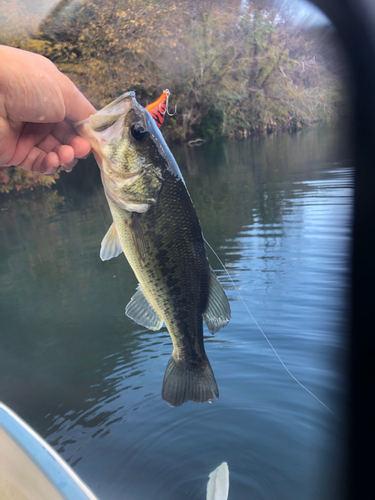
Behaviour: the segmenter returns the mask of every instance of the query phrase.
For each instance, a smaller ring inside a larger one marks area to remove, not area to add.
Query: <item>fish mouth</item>
[[[120,132],[123,126],[126,115],[133,109],[139,121],[150,134],[154,140],[160,135],[155,121],[146,109],[137,102],[135,91],[130,91],[123,94],[100,110],[94,114],[83,120],[74,123],[74,127],[81,136],[86,138],[92,145],[94,150],[99,154],[100,146],[104,143],[109,143],[121,135]]]
[[[123,94],[100,110],[95,113],[84,120],[80,121],[74,123],[75,128],[80,135],[91,141],[95,138],[100,145],[100,137],[102,137],[104,132],[115,124],[120,118],[125,116],[132,108],[140,108],[135,97],[135,92],[130,91]]]
[[[98,111],[94,114],[83,120],[74,123],[75,128],[79,131],[84,125],[89,123],[92,128],[96,131],[101,132],[100,128],[104,127],[104,121],[108,122],[108,119],[111,115],[113,118],[113,123],[120,117],[128,112],[133,105],[133,103],[137,103],[135,97],[135,91],[130,91],[123,94],[103,108]],[[106,129],[108,126],[106,122]],[[129,107],[129,102],[131,104]]]
[[[141,123],[142,121],[146,130],[152,134],[156,127],[155,121],[144,107],[139,104],[136,99],[136,95],[134,91],[130,91],[123,94],[103,108],[95,114],[89,117],[89,122],[92,129],[96,132],[102,132],[113,125],[118,120],[128,114],[132,109],[135,113]]]

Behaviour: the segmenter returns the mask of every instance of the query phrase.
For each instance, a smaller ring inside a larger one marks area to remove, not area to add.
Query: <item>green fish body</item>
[[[226,325],[230,318],[230,307],[224,291],[209,265],[199,220],[179,169],[151,115],[137,103],[133,92],[127,92],[87,120],[75,124],[78,132],[89,140],[101,171],[102,181],[113,219],[113,223],[103,240],[100,255],[103,261],[124,253],[139,282],[139,287],[126,308],[126,314],[136,322],[152,330],[159,330],[165,322],[173,342],[173,352],[167,367],[163,381],[162,396],[171,406],[178,406],[189,400],[197,402],[213,401],[213,394],[219,395],[216,382],[204,348],[203,335],[203,318],[212,334]]]

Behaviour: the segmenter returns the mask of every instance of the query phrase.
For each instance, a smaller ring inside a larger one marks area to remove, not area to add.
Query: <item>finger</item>
[[[34,161],[33,167],[33,171],[49,174],[54,173],[54,169],[59,165],[56,165],[56,156],[52,155],[48,156],[48,153],[53,152],[57,154],[59,163],[64,170],[71,171],[74,165],[74,151],[72,147],[67,145],[62,145],[53,135],[49,134],[42,142],[37,145],[39,149],[47,154],[43,163],[39,164],[39,160],[43,159],[43,155],[39,155],[38,161]],[[30,162],[30,156],[27,161]],[[36,154],[34,150],[34,154]]]
[[[59,158],[60,165],[66,165],[74,161],[74,151],[72,147],[67,145],[59,145],[55,150]]]
[[[82,158],[88,155],[91,150],[91,146],[89,142],[85,139],[80,137],[77,133],[72,124],[65,120],[64,121],[55,125],[53,129],[53,134],[60,143],[65,144],[72,146],[75,158]]]
[[[77,158],[83,158],[87,156],[91,151],[91,145],[87,140],[83,138],[78,135],[77,135],[70,140],[70,144],[74,151],[74,156]]]
[[[34,147],[22,162],[18,164],[19,167],[24,169],[29,170],[35,173],[39,173],[47,175],[51,175],[55,173],[58,169],[60,165],[60,161],[58,156],[56,152],[47,153],[43,151],[36,147]]]
[[[70,172],[73,168],[78,162],[78,159],[75,158],[74,151],[72,147],[67,145],[61,145],[55,150],[59,157],[60,165],[60,169],[65,171]]]
[[[30,153],[36,145],[42,142],[46,138],[53,127],[53,125],[49,124],[38,124],[26,123],[23,128],[18,139],[16,147],[13,155],[11,159],[9,160],[8,165],[14,165],[18,166],[25,161]]]
[[[47,153],[51,152],[52,151],[56,151],[56,149],[62,144],[51,134],[49,134],[45,139],[38,144],[37,145],[38,148]]]
[[[61,90],[65,105],[65,116],[69,119],[73,121],[77,121],[85,119],[96,112],[96,110],[92,105],[83,95],[68,77],[61,73],[60,73],[58,81]]]
[[[33,167],[35,168],[39,168],[40,173],[44,174],[45,175],[52,175],[56,174],[59,169],[61,168],[60,161],[57,154],[57,159],[56,156],[57,152],[49,152],[44,158],[40,165],[36,166]]]
[[[16,148],[18,139],[22,131],[23,124],[19,124],[12,127],[9,122],[5,119],[0,117],[0,165],[7,165],[10,160],[14,155]]]
[[[74,159],[74,160],[70,162],[67,164],[61,165],[60,169],[65,171],[67,172],[71,172],[74,167],[78,162],[79,161],[78,159]]]
[[[73,132],[74,129],[72,123],[71,123],[66,120],[61,121],[61,122],[54,124],[53,128],[51,132],[54,137],[62,144],[67,144],[66,138],[67,139],[69,139],[69,132]]]

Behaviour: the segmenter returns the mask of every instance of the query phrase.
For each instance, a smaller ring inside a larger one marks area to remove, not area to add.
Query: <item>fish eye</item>
[[[147,135],[147,131],[146,130],[142,124],[136,124],[131,127],[131,134],[134,139],[138,142],[142,142],[146,139]]]

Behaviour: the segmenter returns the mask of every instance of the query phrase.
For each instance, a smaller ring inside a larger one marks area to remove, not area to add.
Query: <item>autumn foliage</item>
[[[50,58],[80,89],[97,107],[103,106],[127,90],[135,90],[139,100],[144,106],[156,99],[165,87],[171,90],[170,113],[177,109],[175,116],[166,119],[162,132],[171,140],[187,141],[199,137],[207,139],[223,136],[241,137],[260,131],[271,131],[282,128],[295,129],[308,124],[336,119],[343,107],[342,66],[337,54],[334,32],[329,26],[304,29],[293,26],[280,9],[275,8],[270,1],[251,1],[187,0],[176,2],[169,0],[61,0],[32,33],[22,28],[17,36],[8,31],[1,43],[7,43],[40,53]],[[22,1],[7,1],[20,23],[20,13],[24,7]]]
[[[31,190],[37,187],[49,187],[54,184],[59,177],[59,173],[52,176],[48,176],[40,174],[36,174],[29,171],[14,167],[0,167],[0,193],[8,193],[11,191],[18,191],[16,192]]]

